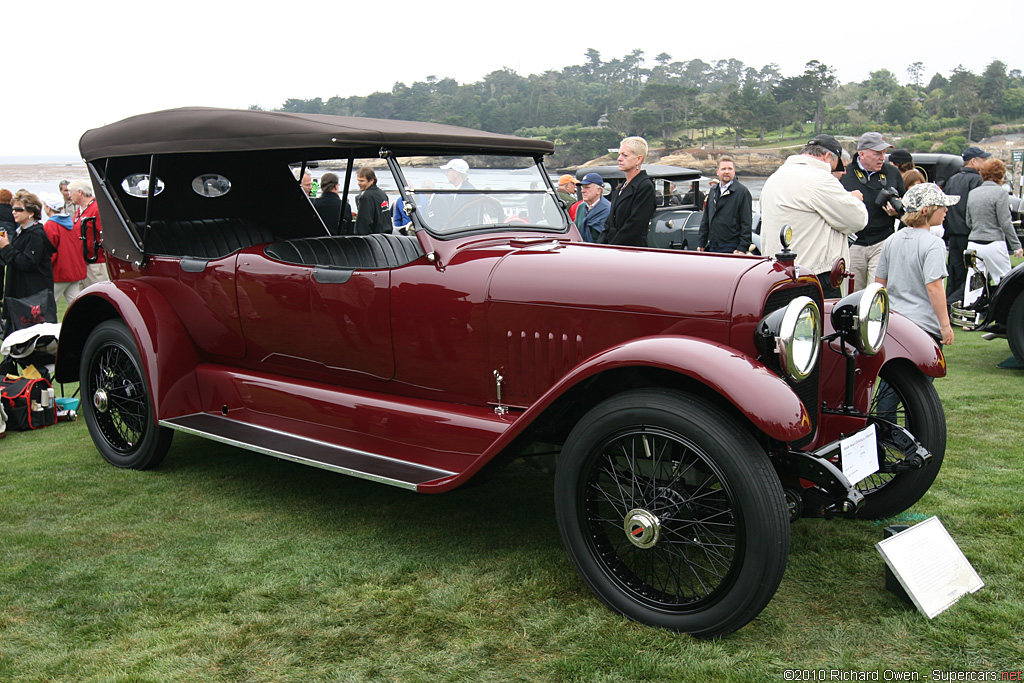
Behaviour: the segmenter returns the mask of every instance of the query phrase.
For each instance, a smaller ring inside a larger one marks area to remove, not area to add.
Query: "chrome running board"
[[[286,460],[410,490],[416,490],[419,484],[454,475],[454,472],[403,461],[299,436],[207,413],[194,414],[159,421],[162,426]]]

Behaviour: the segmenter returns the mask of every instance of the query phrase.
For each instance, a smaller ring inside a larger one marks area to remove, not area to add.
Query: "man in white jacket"
[[[798,155],[789,156],[783,165],[765,181],[760,200],[762,215],[761,235],[763,255],[773,256],[781,250],[780,231],[785,224],[792,228],[793,238],[790,247],[796,254],[797,263],[810,269],[819,279],[826,299],[842,296],[840,289],[831,286],[830,274],[835,258],[843,257],[850,264],[850,255],[847,236],[864,229],[868,216],[860,191],[848,192],[833,175],[832,171],[843,170],[842,149],[835,137],[823,134],[812,138]]]

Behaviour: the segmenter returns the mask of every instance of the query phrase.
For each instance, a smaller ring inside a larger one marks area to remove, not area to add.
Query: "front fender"
[[[161,419],[200,411],[199,392],[195,372],[199,357],[194,344],[174,310],[157,290],[141,282],[120,280],[95,284],[73,302],[63,318],[54,378],[59,382],[79,381],[81,359],[86,340],[94,328],[105,320],[120,319],[125,322],[135,341],[150,388],[156,418]]]
[[[760,431],[774,439],[786,442],[797,440],[811,431],[811,417],[806,407],[785,381],[756,359],[730,347],[691,337],[677,336],[659,336],[633,340],[611,348],[581,364],[550,389],[538,403],[548,405],[570,387],[600,373],[619,368],[642,366],[658,368],[684,375],[704,385],[731,403]]]
[[[906,361],[912,364],[928,377],[941,377],[946,375],[945,357],[932,337],[904,316],[891,311],[887,334],[880,351],[874,357],[856,353],[856,369],[854,389],[854,404],[857,409],[867,412],[874,386],[882,366],[892,361]],[[821,379],[822,392],[821,397],[825,404],[832,408],[840,408],[845,400],[846,372],[845,360],[840,351],[840,345],[837,340],[823,348]],[[826,304],[826,335],[833,332],[830,322],[830,305]]]
[[[932,377],[944,377],[946,373],[946,364],[944,356],[939,346],[932,337],[907,318],[898,313],[893,312],[890,316],[888,329],[882,350],[876,357],[879,367],[886,362],[900,358],[908,360],[918,367],[925,375]]]
[[[658,336],[632,340],[610,348],[575,367],[525,411],[472,465],[459,474],[420,486],[422,492],[441,492],[453,489],[468,479],[506,447],[567,391],[592,377],[618,368],[651,367],[685,375],[708,387],[733,405],[759,430],[774,439],[786,442],[794,441],[809,433],[812,427],[810,414],[799,398],[785,382],[757,360],[735,349],[692,337],[678,336]]]

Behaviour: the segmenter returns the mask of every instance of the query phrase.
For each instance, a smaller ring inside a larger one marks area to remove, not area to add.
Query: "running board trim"
[[[456,474],[457,473],[399,460],[303,437],[206,413],[196,413],[160,421],[161,426],[285,460],[409,490],[416,491],[419,484]]]

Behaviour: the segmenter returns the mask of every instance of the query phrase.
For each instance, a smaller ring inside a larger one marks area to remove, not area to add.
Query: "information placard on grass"
[[[931,619],[950,607],[966,594],[975,592],[985,585],[938,518],[932,517],[876,544],[878,551],[921,613]]]

